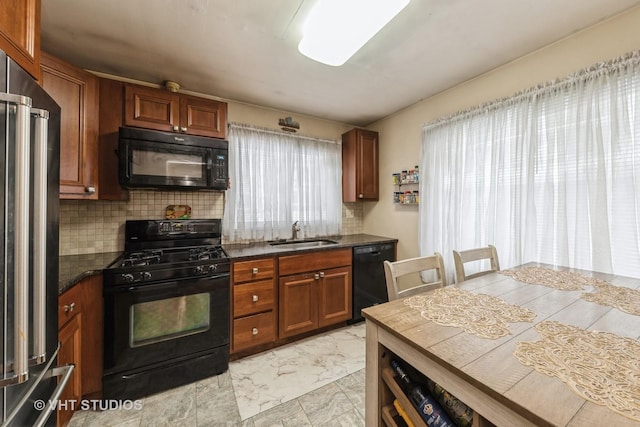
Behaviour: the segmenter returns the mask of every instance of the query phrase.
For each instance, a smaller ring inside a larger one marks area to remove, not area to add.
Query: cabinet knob
[[[314,274],[314,278],[315,280],[319,280],[320,276],[319,274]]]
[[[85,188],[85,192],[88,194],[94,194],[96,191],[95,186],[88,186],[86,187]]]
[[[258,334],[258,328],[254,327],[252,330],[252,335],[254,335],[254,336]]]
[[[186,133],[187,131],[187,127],[181,127],[180,130],[181,132]]]
[[[324,272],[320,272],[319,274],[320,278],[324,278],[325,277],[325,273]]]
[[[71,303],[70,305],[64,305],[63,308],[65,313],[73,311],[75,308],[75,303]]]
[[[359,198],[363,199],[362,198],[364,197],[363,194],[359,194],[358,197]]]
[[[259,299],[258,295],[255,295],[255,293],[252,297],[252,301],[255,302],[257,302]]]
[[[179,126],[175,125],[177,126],[173,126],[173,131],[175,132],[179,132],[180,129]]]
[[[259,269],[257,267],[253,267],[255,268],[252,268],[252,274],[256,275],[257,273],[258,275]]]

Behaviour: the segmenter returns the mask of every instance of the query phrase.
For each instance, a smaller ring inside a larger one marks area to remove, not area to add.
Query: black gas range
[[[127,221],[125,225],[125,253],[104,271],[105,339],[103,389],[104,398],[133,399],[195,381],[227,370],[229,349],[230,259],[221,245],[221,220],[145,220]]]
[[[105,273],[105,286],[112,286],[147,283],[162,280],[168,280],[202,276],[217,273],[230,273],[230,259],[221,245],[221,220],[136,220],[125,222],[125,253],[110,265]]]

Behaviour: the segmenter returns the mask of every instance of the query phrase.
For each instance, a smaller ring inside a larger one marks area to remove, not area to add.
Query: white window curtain
[[[292,238],[292,224],[297,220],[301,229],[299,237],[329,236],[340,234],[342,218],[341,185],[341,146],[338,142],[312,138],[239,124],[231,122],[229,137],[229,173],[232,187],[226,192],[223,231],[225,239],[231,242],[241,242]]]
[[[512,97],[457,114],[424,127],[420,166],[422,174],[420,216],[420,253],[426,255],[439,251],[445,258],[449,277],[453,278],[453,250],[461,250],[494,244],[497,248],[502,269],[533,261],[631,276],[640,277],[640,52],[635,52],[622,58],[584,70],[568,78],[525,91]]]

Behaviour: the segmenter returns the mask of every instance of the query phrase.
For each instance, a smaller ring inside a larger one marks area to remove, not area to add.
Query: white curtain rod
[[[570,75],[564,78],[550,81],[518,92],[508,97],[498,99],[481,104],[432,121],[423,125],[423,130],[429,130],[446,124],[453,121],[475,116],[476,115],[521,100],[521,99],[546,93],[575,84],[577,82],[584,82],[607,73],[609,73],[640,64],[640,50],[635,50],[624,55],[606,62],[600,62]]]
[[[271,129],[233,122],[229,122],[228,126],[229,128],[233,127],[243,129],[247,129],[266,133],[283,136],[289,136],[302,139],[310,140],[318,142],[324,142],[329,143],[340,144],[340,141],[332,140],[301,135],[294,133],[282,132]]]

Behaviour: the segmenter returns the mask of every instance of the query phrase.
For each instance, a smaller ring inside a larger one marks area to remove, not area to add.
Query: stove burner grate
[[[150,265],[159,264],[163,253],[160,249],[155,251],[133,252],[134,253],[127,254],[127,256],[122,263],[122,267],[127,267],[146,266]]]

